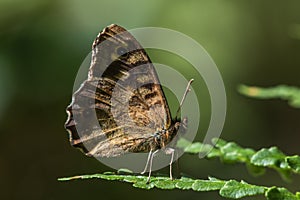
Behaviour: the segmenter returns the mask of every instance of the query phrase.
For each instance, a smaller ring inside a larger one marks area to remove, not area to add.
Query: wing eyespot
[[[128,58],[129,56],[129,50],[126,48],[122,46],[121,46],[117,48],[116,48],[115,52],[117,57],[121,58],[125,59],[123,58]]]

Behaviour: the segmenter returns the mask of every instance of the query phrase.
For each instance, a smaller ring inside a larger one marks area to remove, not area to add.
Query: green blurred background
[[[174,29],[190,36],[203,45],[216,63],[223,77],[227,91],[228,107],[226,123],[221,137],[255,149],[275,145],[288,154],[300,154],[300,110],[293,109],[284,102],[278,100],[264,101],[249,99],[238,94],[236,89],[239,84],[270,86],[284,84],[300,86],[300,1],[254,0],[243,1],[237,0],[193,0],[189,1],[169,0],[142,1],[137,0],[117,1],[90,0],[86,1],[74,0],[57,1],[23,0],[0,0],[0,167],[0,183],[1,199],[121,199],[125,198],[138,199],[155,199],[159,198],[170,199],[222,199],[216,192],[200,193],[189,191],[164,191],[156,189],[148,191],[133,188],[129,184],[97,180],[62,182],[57,181],[57,177],[101,172],[111,170],[94,159],[85,157],[82,153],[70,146],[67,133],[63,126],[66,119],[65,107],[70,103],[75,76],[82,61],[91,49],[91,45],[98,32],[111,23],[119,24],[128,29],[147,26],[159,26]],[[200,160],[194,155],[184,155],[179,162],[181,171],[195,178],[205,178],[210,175],[221,179],[243,179],[251,183],[270,186],[275,185],[288,187],[292,191],[299,191],[300,178],[294,175],[292,183],[286,183],[271,169],[262,177],[254,177],[248,174],[244,165],[223,165],[217,160]],[[167,168],[160,172],[167,172]]]

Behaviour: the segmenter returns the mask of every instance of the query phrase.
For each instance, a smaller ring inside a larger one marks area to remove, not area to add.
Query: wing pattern
[[[94,42],[92,48],[92,59],[87,80],[83,82],[81,86],[73,95],[71,104],[67,108],[68,117],[65,126],[69,133],[70,141],[72,145],[81,149],[88,155],[98,157],[114,157],[129,152],[147,152],[162,147],[155,136],[159,133],[163,133],[167,130],[174,132],[174,123],[171,119],[169,108],[154,67],[145,51],[132,35],[123,28],[117,25],[111,25],[103,30],[97,37]]]

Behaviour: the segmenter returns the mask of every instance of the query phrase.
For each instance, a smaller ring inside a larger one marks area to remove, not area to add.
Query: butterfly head
[[[171,144],[171,145],[177,141],[177,138],[183,134],[185,134],[187,130],[187,117],[185,117],[180,121],[173,121],[172,125],[167,129],[163,129],[155,133],[154,136],[155,147],[160,149],[161,148],[165,148],[170,142]],[[178,137],[175,137],[176,136]]]

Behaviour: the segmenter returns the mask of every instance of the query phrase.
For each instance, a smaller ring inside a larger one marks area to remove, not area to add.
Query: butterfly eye
[[[123,47],[120,47],[116,49],[116,51],[117,55],[123,57],[127,57],[128,55],[128,50],[127,49]]]

